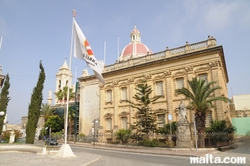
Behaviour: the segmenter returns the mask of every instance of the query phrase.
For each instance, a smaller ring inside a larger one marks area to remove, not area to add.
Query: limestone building
[[[80,92],[79,113],[79,129],[78,133],[80,134],[82,133],[86,135],[88,140],[93,138],[93,132],[95,132],[91,129],[94,127],[93,123],[98,123],[94,125],[97,126],[95,127],[99,126],[99,122],[100,102],[100,97],[99,93],[100,93],[99,83],[95,76],[91,75],[91,77],[88,73],[87,69],[84,69],[82,73],[81,78],[79,78],[80,86]],[[95,131],[97,134],[97,127]]]
[[[222,86],[222,89],[215,92],[214,96],[228,96],[227,89],[228,77],[225,59],[222,45],[217,46],[215,38],[209,36],[207,40],[190,44],[188,42],[183,46],[177,48],[169,49],[167,46],[165,50],[160,52],[154,53],[145,45],[141,41],[141,34],[135,26],[130,35],[131,41],[122,51],[118,61],[105,67],[103,74],[106,84],[102,85],[96,81],[95,76],[84,76],[79,79],[81,85],[80,112],[83,111],[83,102],[87,96],[82,95],[87,92],[82,89],[88,86],[98,87],[91,90],[93,94],[100,88],[98,98],[93,98],[99,106],[100,121],[100,125],[98,129],[98,138],[100,142],[107,142],[112,140],[116,131],[120,129],[127,129],[133,123],[136,112],[129,105],[126,100],[134,101],[132,97],[135,93],[135,87],[139,84],[141,79],[146,79],[148,84],[152,86],[153,91],[152,96],[159,95],[165,96],[153,103],[152,108],[157,111],[157,122],[163,122],[157,127],[161,127],[165,124],[169,123],[167,115],[171,114],[174,122],[178,120],[177,107],[182,99],[187,106],[190,101],[185,99],[184,96],[175,94],[175,90],[184,87],[188,87],[187,81],[195,77],[199,77],[205,79],[209,82],[216,81],[216,85]],[[225,119],[230,122],[230,113],[228,104],[220,101],[216,101],[215,108],[206,113],[206,125],[209,126],[211,120],[220,120]],[[192,122],[192,116],[194,112],[187,111],[188,122]]]
[[[232,118],[233,117],[249,117],[250,115],[250,94],[243,94],[241,95],[236,95],[232,97],[230,105],[231,108],[230,109]]]

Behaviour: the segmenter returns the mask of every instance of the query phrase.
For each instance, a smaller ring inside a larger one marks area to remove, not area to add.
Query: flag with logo
[[[99,81],[103,84],[105,84],[104,77],[103,79],[102,73],[104,69],[104,62],[96,59],[92,50],[85,36],[75,20],[74,21],[74,26],[73,30],[74,36],[74,54],[73,52],[74,57],[84,60],[88,65],[94,72]]]

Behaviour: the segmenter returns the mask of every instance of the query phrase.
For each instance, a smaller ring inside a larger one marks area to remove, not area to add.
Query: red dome
[[[119,60],[122,61],[132,58],[134,58],[144,56],[148,54],[152,54],[152,51],[145,45],[141,42],[141,35],[139,31],[135,26],[133,30],[132,30],[130,35],[131,39],[131,43],[129,44],[123,49]]]
[[[148,54],[152,54],[152,51],[145,45],[141,43],[131,43],[127,45],[123,50],[121,54],[120,58],[124,59],[125,57],[129,58],[131,56],[136,56],[136,57],[140,56],[144,56]],[[127,57],[128,55],[129,57]]]

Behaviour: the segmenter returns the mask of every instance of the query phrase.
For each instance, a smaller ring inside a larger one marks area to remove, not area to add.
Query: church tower
[[[71,84],[71,88],[73,87],[72,84],[72,79],[73,77],[71,71],[70,72],[69,69],[69,68],[67,64],[66,60],[65,60],[62,66],[59,70],[59,71],[56,75],[56,89],[55,93],[56,93],[60,90],[63,90],[63,87],[68,86],[69,86],[69,81]],[[57,98],[55,94],[55,105],[60,104],[60,100],[59,102]],[[70,73],[70,77],[68,81],[68,77],[69,71]],[[73,90],[74,91],[75,91],[74,87]]]

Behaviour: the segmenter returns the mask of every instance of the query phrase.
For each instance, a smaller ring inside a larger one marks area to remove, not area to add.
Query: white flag
[[[91,48],[87,40],[82,31],[75,20],[74,21],[74,30],[73,28],[74,34],[74,55],[75,57],[80,59],[85,60],[88,65],[94,72],[99,81],[103,84],[105,84],[105,82],[103,76],[101,75],[104,69],[104,62],[100,61],[98,61],[95,57]]]

